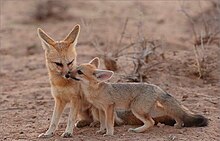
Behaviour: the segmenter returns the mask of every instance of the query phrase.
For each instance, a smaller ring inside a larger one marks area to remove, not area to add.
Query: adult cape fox
[[[71,72],[70,77],[75,80],[80,82],[85,96],[88,101],[95,107],[99,109],[99,119],[101,123],[99,133],[105,133],[106,128],[106,135],[113,135],[114,129],[114,109],[130,109],[137,118],[143,122],[143,125],[137,128],[130,128],[129,131],[138,132],[143,132],[155,124],[150,113],[151,109],[156,106],[159,105],[167,115],[173,118],[176,122],[175,127],[180,128],[186,126],[206,126],[208,122],[206,118],[201,115],[198,115],[191,112],[185,107],[179,103],[176,99],[156,85],[144,83],[108,83],[104,82],[111,78],[113,74],[113,71],[103,70],[97,69],[99,65],[99,58],[94,58],[90,63],[81,65]]]
[[[43,48],[45,51],[46,65],[48,70],[51,87],[51,92],[55,102],[54,110],[49,128],[46,132],[39,135],[39,136],[44,138],[53,136],[56,129],[62,112],[66,104],[70,102],[70,109],[68,121],[65,131],[62,135],[64,137],[68,137],[72,136],[73,128],[78,116],[87,120],[91,121],[91,117],[87,113],[83,111],[82,106],[85,109],[91,105],[84,100],[79,83],[72,81],[68,79],[68,72],[73,69],[76,65],[76,58],[77,56],[75,48],[80,30],[80,26],[76,25],[71,32],[67,35],[65,39],[61,41],[56,41],[46,34],[42,29],[38,28],[38,35],[42,43]]]

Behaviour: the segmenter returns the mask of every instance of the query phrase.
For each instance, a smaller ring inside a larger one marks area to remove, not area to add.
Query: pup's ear
[[[69,44],[73,44],[74,47],[77,43],[78,36],[80,32],[80,25],[77,24],[72,30],[66,37],[64,40],[65,41]]]
[[[97,68],[99,68],[100,63],[100,59],[97,57],[96,57],[90,61],[89,64],[93,65]]]
[[[105,70],[96,70],[95,73],[96,78],[100,81],[103,82],[108,80],[113,76],[114,72],[113,71]]]
[[[42,45],[45,50],[49,50],[51,47],[52,46],[55,44],[55,41],[48,35],[40,28],[38,28],[37,31],[39,37],[42,43]]]

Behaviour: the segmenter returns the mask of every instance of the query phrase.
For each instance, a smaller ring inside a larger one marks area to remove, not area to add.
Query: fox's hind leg
[[[138,133],[146,131],[147,129],[155,125],[153,124],[155,123],[151,116],[148,115],[150,114],[140,114],[132,110],[133,114],[140,120],[144,123],[144,125],[136,128],[129,128],[129,130],[127,131],[132,132],[137,132]]]
[[[157,103],[158,106],[156,107],[162,110],[166,113],[168,114],[166,115],[168,115],[174,119],[176,123],[174,125],[175,128],[179,129],[183,127],[184,125],[183,120],[182,120],[178,117],[176,115],[172,114],[174,112],[171,112],[177,109],[171,109],[170,111],[170,108],[165,107],[158,102]]]
[[[80,128],[90,125],[93,121],[93,115],[92,110],[93,112],[93,106],[90,105],[92,104],[90,104],[83,99],[81,99],[81,103],[80,106],[81,104],[77,117],[78,120],[76,124],[75,123],[76,127]]]
[[[138,132],[143,132],[147,130],[149,128],[153,126],[154,126],[155,121],[154,123],[154,121],[150,115],[150,111],[154,105],[155,103],[155,101],[146,97],[141,95],[140,97],[136,97],[136,99],[134,99],[130,106],[132,113],[140,120],[144,123],[144,125],[140,127],[133,129],[134,128],[127,130],[130,131],[136,132],[140,133]]]

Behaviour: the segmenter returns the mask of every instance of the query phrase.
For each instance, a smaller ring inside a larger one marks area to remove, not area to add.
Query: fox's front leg
[[[73,124],[74,126],[73,119],[73,110],[72,109],[74,108],[72,104],[70,104],[70,108],[68,120],[66,129],[65,130],[65,131],[61,136],[65,138],[72,137],[73,129]]]
[[[103,110],[99,109],[98,112],[99,110],[99,114],[100,126],[100,130],[95,133],[97,133],[104,134],[105,132],[106,127],[105,124],[105,112]]]
[[[80,101],[80,100],[76,101],[71,101],[70,104],[71,105],[70,108],[70,112],[69,114],[67,126],[64,133],[63,132],[62,137],[67,138],[72,137],[73,129],[74,126],[72,126],[76,123],[77,117],[77,115],[80,109],[81,104]]]
[[[108,136],[108,135],[112,136],[114,133],[114,105],[111,105],[107,107],[105,111],[105,121],[106,129],[107,131],[105,135],[104,133],[104,136]]]
[[[56,98],[55,99],[55,104],[53,113],[51,121],[49,128],[46,132],[39,135],[38,137],[42,138],[46,138],[51,137],[53,136],[56,129],[61,115],[64,108],[66,104],[66,102],[61,100],[62,99]]]

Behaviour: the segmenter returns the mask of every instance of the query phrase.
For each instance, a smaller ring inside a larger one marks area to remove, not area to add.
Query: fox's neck
[[[100,83],[96,82],[89,82],[89,84],[81,84],[83,89],[84,89],[84,94],[85,92],[86,96],[91,96],[95,97],[99,95],[100,91],[102,91],[108,87],[108,84],[104,82],[98,82]]]

